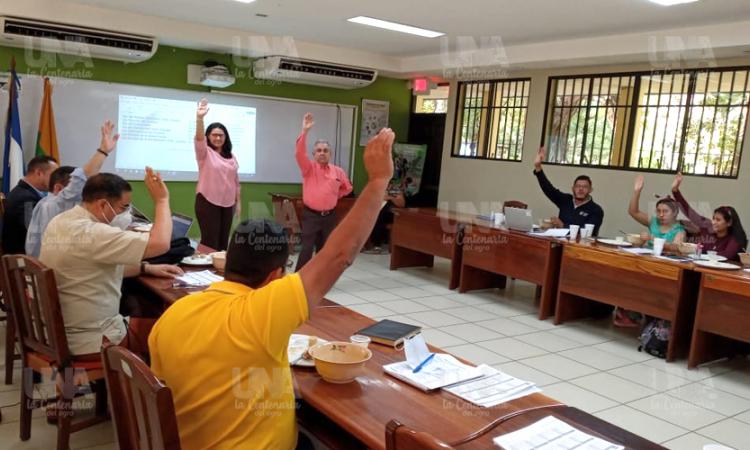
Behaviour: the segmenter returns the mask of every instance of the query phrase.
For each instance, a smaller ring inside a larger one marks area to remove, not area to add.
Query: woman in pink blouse
[[[196,117],[195,151],[199,172],[196,190],[195,210],[201,233],[201,243],[217,250],[226,250],[228,243],[233,217],[235,213],[239,216],[241,211],[241,195],[238,171],[238,162],[232,154],[232,144],[227,129],[220,123],[212,123],[205,129],[203,121],[209,110],[207,99],[202,99],[198,105]]]

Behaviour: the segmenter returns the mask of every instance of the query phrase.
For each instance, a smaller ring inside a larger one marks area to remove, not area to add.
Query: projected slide
[[[117,130],[121,135],[116,152],[115,171],[129,180],[143,175],[144,167],[148,165],[161,172],[166,179],[179,180],[197,180],[197,164],[194,151],[195,119],[196,102],[127,95],[119,95]],[[255,173],[256,163],[256,109],[251,107],[229,105],[210,103],[208,116],[204,119],[205,125],[215,122],[222,122],[228,129],[233,146],[232,151],[239,163],[240,179],[248,179]]]

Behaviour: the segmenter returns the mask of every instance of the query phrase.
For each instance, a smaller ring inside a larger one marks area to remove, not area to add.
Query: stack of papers
[[[399,362],[390,364],[383,367],[386,373],[408,383],[425,391],[436,389],[446,386],[481,377],[483,375],[479,368],[470,366],[462,363],[451,355],[438,353],[434,355],[428,363],[423,365],[419,371],[415,373],[414,368],[408,361]]]
[[[648,255],[653,254],[653,250],[646,248],[640,248],[636,247],[634,248],[623,248],[622,251],[638,255]]]
[[[183,284],[189,286],[208,286],[215,282],[222,281],[223,277],[219,276],[209,270],[205,270],[201,271],[187,272],[186,273],[175,278]]]
[[[587,434],[552,416],[550,416],[519,430],[494,438],[494,443],[506,450],[565,450],[569,449],[584,450],[623,450],[624,447]]]
[[[443,389],[473,404],[483,407],[491,407],[522,397],[541,391],[534,383],[518,379],[487,365],[481,365],[477,367],[483,375],[479,378],[449,386]]]
[[[552,237],[556,238],[560,238],[568,236],[569,232],[569,228],[553,228],[543,231],[535,231],[528,233],[535,236]]]

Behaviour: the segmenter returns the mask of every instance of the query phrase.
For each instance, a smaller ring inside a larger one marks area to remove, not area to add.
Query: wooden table
[[[459,291],[463,293],[475,289],[482,289],[494,287],[505,287],[506,277],[516,278],[534,283],[541,287],[539,313],[539,319],[543,320],[554,314],[557,291],[557,282],[562,252],[561,241],[550,238],[531,236],[527,233],[512,231],[482,221],[484,225],[476,222],[464,229]]]
[[[373,357],[366,365],[365,374],[352,384],[338,385],[325,382],[310,368],[294,368],[293,372],[298,394],[305,405],[298,415],[301,424],[322,441],[337,449],[385,449],[385,427],[390,420],[395,419],[412,428],[428,432],[445,441],[458,440],[484,427],[497,418],[519,410],[546,405],[554,405],[559,403],[541,394],[534,394],[490,409],[475,407],[441,390],[426,393],[385,374],[382,365],[404,360],[403,352],[372,343]],[[660,450],[664,448],[575,408],[569,407],[558,407],[528,412],[501,424],[484,436],[459,448],[472,450],[496,448],[492,442],[494,437],[520,428],[549,415],[553,415],[587,432],[636,450]],[[318,336],[328,340],[346,340],[358,330],[371,324],[373,320],[325,299],[321,307],[312,311],[310,320],[299,328],[296,332]],[[171,289],[171,281],[144,276],[137,279],[159,299],[170,305],[189,292],[183,289]]]
[[[687,353],[695,310],[700,277],[691,264],[647,256],[631,254],[612,247],[585,242],[581,243],[569,243],[564,246],[559,277],[555,322],[559,324],[572,319],[588,316],[592,300],[640,312],[653,317],[669,320],[671,324],[670,337],[666,359],[671,361],[680,354]]]
[[[301,219],[304,206],[301,195],[296,194],[276,193],[269,193],[272,199],[275,220],[286,228],[292,233],[297,233],[301,232]],[[338,200],[335,210],[337,218],[340,221],[349,211],[357,199],[353,197],[344,197]]]
[[[750,284],[750,273],[743,271],[721,271],[697,268],[701,275],[699,294],[688,361],[688,367],[693,368],[699,364],[732,354],[736,344],[733,340],[741,341],[750,343]]]
[[[461,262],[461,244],[464,224],[472,220],[471,216],[439,210],[432,208],[394,208],[394,221],[391,229],[390,242],[391,248],[390,270],[407,267],[433,266],[435,256],[451,259],[451,275],[448,288],[455,289],[459,285]]]

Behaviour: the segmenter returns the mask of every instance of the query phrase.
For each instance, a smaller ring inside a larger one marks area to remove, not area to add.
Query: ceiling
[[[702,0],[696,3],[667,7],[660,6],[645,0],[382,0],[375,1],[307,0],[257,0],[249,5],[229,0],[73,0],[78,3],[254,33],[279,36],[290,36],[298,40],[400,57],[439,53],[446,41],[462,36],[500,38],[504,46],[579,38],[587,38],[624,33],[644,32],[698,25],[718,24],[750,19],[750,0]],[[346,19],[359,14],[445,32],[447,37],[429,39],[348,23]],[[266,18],[256,17],[256,13],[267,14]]]
[[[384,75],[403,78],[426,75],[439,79],[468,78],[499,78],[521,70],[608,65],[649,64],[652,69],[676,68],[683,64],[711,65],[724,58],[750,58],[750,0],[702,0],[691,4],[663,7],[646,0],[417,0],[258,0],[249,4],[228,0],[0,0],[0,15],[18,16],[157,37],[160,44],[255,58],[270,55],[283,55],[377,69]],[[346,18],[364,15],[444,32],[447,36],[431,39],[348,23]],[[247,64],[249,60],[241,59],[234,64]]]

